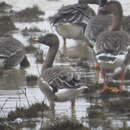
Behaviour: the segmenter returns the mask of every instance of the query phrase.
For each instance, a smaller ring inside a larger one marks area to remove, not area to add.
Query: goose
[[[75,4],[64,6],[60,9],[59,10],[55,15],[50,18],[50,20],[51,24],[55,26],[57,32],[62,36],[63,36],[64,45],[63,46],[63,54],[66,55],[66,41],[67,37],[68,39],[83,40],[84,40],[84,31],[86,27],[88,19],[89,19],[93,16],[95,16],[95,13],[93,9],[89,7],[88,3],[93,4],[97,4],[97,0],[79,0],[80,1],[76,4]]]
[[[25,52],[23,44],[21,42],[9,35],[4,35],[6,36],[0,37],[0,69],[10,69],[20,64],[21,67],[24,68],[29,66],[30,65],[28,60],[25,54]]]
[[[120,3],[116,1],[111,1],[109,2],[108,2],[100,8],[100,10],[107,14],[112,14],[112,23],[108,28],[108,30],[102,32],[98,35],[96,43],[94,47],[95,52],[96,54],[96,58],[98,62],[100,65],[101,69],[104,79],[104,86],[103,90],[111,90],[117,92],[123,91],[125,87],[124,82],[124,74],[126,65],[130,64],[129,63],[130,53],[130,49],[129,45],[130,40],[128,35],[126,31],[121,30],[121,25],[123,13],[122,7]],[[119,89],[115,89],[108,87],[107,83],[107,79],[106,72],[110,72],[114,70],[118,67],[121,67],[122,70],[121,75],[121,81]],[[104,18],[106,18],[105,15]]]
[[[109,27],[112,23],[112,16],[110,14],[106,14],[104,11],[100,10],[100,6],[101,7],[108,1],[106,0],[98,0],[98,3],[99,7],[98,12],[96,16],[94,16],[88,20],[88,23],[84,32],[84,37],[90,42],[91,46],[94,46],[96,44],[96,40],[99,34],[104,31],[107,30],[108,30]],[[123,29],[127,31],[128,32],[127,28],[129,27],[125,25],[127,24],[128,25],[129,20],[130,22],[128,15],[127,17],[123,17],[125,18],[123,19],[121,24],[123,25]]]
[[[45,45],[49,47],[49,50],[46,57],[42,67],[42,70],[41,75],[39,79],[39,85],[41,90],[47,97],[50,103],[50,106],[52,110],[54,110],[55,102],[60,102],[71,101],[71,105],[73,109],[75,102],[75,98],[81,95],[82,95],[83,92],[89,88],[81,83],[81,81],[78,74],[77,76],[75,69],[71,67],[63,66],[54,66],[53,68],[53,63],[59,47],[59,41],[58,37],[54,34],[53,33],[49,33],[44,36],[42,36],[38,38],[34,38],[32,39],[36,42],[34,43],[40,43]]]
[[[112,23],[111,15],[105,15],[103,10],[102,12],[100,9],[100,7],[101,7],[108,1],[106,0],[101,0],[97,1],[99,2],[99,7],[98,14],[95,16],[89,19],[88,22],[87,26],[84,33],[84,38],[85,36],[93,47],[96,43],[96,40],[99,34],[103,31],[107,30],[108,28]]]

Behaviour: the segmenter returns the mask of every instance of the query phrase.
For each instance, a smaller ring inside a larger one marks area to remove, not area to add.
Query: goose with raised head
[[[59,10],[55,15],[50,18],[51,23],[55,26],[56,30],[63,38],[64,42],[63,51],[64,55],[66,55],[66,39],[67,39],[84,40],[84,31],[86,27],[88,20],[89,19],[93,16],[95,16],[95,13],[93,9],[89,7],[88,3],[93,4],[97,4],[97,0],[78,0],[80,1],[76,4],[75,4],[64,6],[60,9]]]
[[[79,75],[77,75],[75,69],[71,67],[63,66],[57,66],[53,67],[53,63],[59,47],[59,40],[57,36],[54,34],[50,33],[38,38],[34,38],[32,39],[38,43],[38,42],[45,45],[49,47],[49,51],[48,52],[45,60],[42,67],[42,72],[39,81],[39,85],[44,94],[45,94],[50,102],[52,109],[54,109],[54,102],[61,102],[68,101],[68,100],[72,101],[72,107],[74,104],[75,98],[82,94],[87,88],[86,86],[85,86],[81,83]]]
[[[100,10],[100,6],[101,7],[108,1],[106,0],[98,0],[99,8],[97,15],[88,20],[88,23],[84,33],[84,37],[86,37],[89,41],[92,47],[93,46],[96,44],[96,40],[99,34],[104,31],[107,31],[109,27],[112,23],[112,18],[111,14],[106,13],[105,11]],[[124,30],[128,32],[129,32],[128,29],[128,25],[127,27],[129,20],[130,22],[129,17],[124,17],[124,18],[121,24]]]
[[[108,86],[107,85],[106,71],[108,70],[109,72],[114,70],[115,68],[120,67],[122,68],[121,79],[120,89],[113,89],[108,87],[104,87],[114,91],[119,91],[123,90],[124,86],[124,73],[126,65],[129,64],[129,60],[128,59],[130,58],[129,56],[130,50],[129,46],[130,44],[130,40],[128,35],[125,31],[121,30],[121,25],[123,13],[122,7],[120,3],[116,1],[111,1],[109,2],[108,2],[100,8],[101,10],[102,11],[107,14],[112,14],[112,24],[108,27],[108,31],[104,31],[102,32],[98,35],[95,47],[96,57],[99,64],[100,64],[101,70],[103,73],[104,78],[105,82],[104,81],[104,86]],[[104,17],[105,19],[105,16]]]
[[[111,15],[107,14],[109,15],[103,14],[106,12],[101,11],[100,8],[101,7],[108,1],[106,0],[100,0],[98,1],[99,3],[99,7],[98,14],[90,19],[89,20],[86,28],[85,30],[85,34],[84,32],[85,37],[89,40],[90,43],[93,47],[96,43],[96,40],[99,34],[103,31],[107,30],[108,28],[112,23]]]
[[[25,54],[25,52],[24,47],[22,43],[11,36],[7,35],[5,36],[0,38],[0,68],[3,69],[9,69],[16,66],[20,64],[20,66],[24,68],[29,66],[30,65],[28,60]]]

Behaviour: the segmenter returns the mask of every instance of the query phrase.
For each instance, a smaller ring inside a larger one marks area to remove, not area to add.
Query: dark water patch
[[[46,13],[42,11],[38,8],[39,7],[35,5],[31,8],[27,8],[18,12],[15,13],[14,20],[18,22],[18,21],[21,22],[32,22],[43,21],[43,18],[40,18],[39,15],[43,15]]]
[[[28,75],[30,76],[26,76],[26,80],[27,86],[33,86],[37,85],[38,77],[34,75]]]

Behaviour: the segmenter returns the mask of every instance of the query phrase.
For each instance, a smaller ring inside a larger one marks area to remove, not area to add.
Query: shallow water
[[[11,110],[15,110],[17,106],[18,107],[28,107],[32,104],[38,102],[42,102],[43,100],[48,104],[47,98],[44,95],[40,90],[38,86],[27,86],[26,81],[26,75],[30,74],[39,76],[41,71],[41,64],[36,64],[34,54],[31,53],[26,55],[28,56],[31,65],[28,69],[24,70],[19,70],[19,68],[14,69],[9,71],[0,73],[0,117],[6,117],[6,116]],[[119,114],[112,112],[110,114],[106,107],[105,110],[100,107],[104,102],[108,102],[110,100],[103,100],[99,98],[99,93],[97,92],[95,93],[90,93],[90,96],[81,97],[76,100],[76,110],[74,114],[75,114],[77,119],[92,130],[118,130],[123,127],[124,129],[128,127],[130,127],[130,121],[129,112],[125,113],[123,112]],[[76,1],[75,0],[71,0],[49,1],[49,2],[45,0],[3,0],[12,5],[15,10],[20,10],[31,6],[31,7],[36,4],[37,5],[43,10],[47,13],[46,14],[43,18],[47,18],[49,16],[54,14],[57,10],[59,8],[64,4],[65,5],[72,3],[76,3]],[[36,27],[40,29],[44,32],[52,32],[56,33],[54,29],[52,29],[48,22],[44,21],[45,22],[31,23],[18,23],[20,22],[15,23],[16,27],[19,28],[19,32],[15,33],[14,37],[21,41],[26,47],[30,44],[28,41],[29,38],[35,36],[35,34],[30,35],[29,37],[25,37],[21,34],[20,30],[21,30],[27,27],[28,28]],[[70,118],[72,114],[71,109],[71,104],[70,102],[66,102],[64,103],[56,103],[56,115],[60,116],[62,115],[66,115]],[[96,80],[95,74],[95,70],[87,70],[87,71],[80,67],[81,68],[78,68],[80,71],[85,80],[89,82],[87,85],[90,84]],[[127,0],[119,0],[123,3],[124,13],[126,15],[130,14],[130,10],[128,6],[130,5],[130,2]],[[69,46],[75,46],[76,44],[74,40],[67,40],[69,43],[68,47]],[[48,48],[47,48],[43,46],[39,45],[35,47],[41,48],[46,52]],[[24,128],[20,130],[32,130],[32,128]],[[98,117],[95,113],[98,109],[99,116]],[[39,130],[39,124],[34,130]],[[59,36],[61,43],[62,43],[63,43],[62,38]],[[93,7],[95,10],[97,7],[95,4]],[[99,105],[99,109],[96,108],[95,105]],[[117,98],[118,97],[113,97],[112,100]],[[94,118],[90,117],[94,115],[96,115]],[[64,64],[72,64],[68,62]],[[60,48],[62,48],[62,44],[60,46]],[[55,64],[60,64],[61,66],[61,63],[57,63]],[[128,87],[129,89],[129,84]],[[90,114],[93,113],[92,115]]]

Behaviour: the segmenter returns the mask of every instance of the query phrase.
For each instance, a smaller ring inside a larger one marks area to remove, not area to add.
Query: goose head
[[[58,47],[59,45],[59,41],[58,37],[54,34],[53,33],[50,33],[46,34],[46,35],[35,38],[31,39],[37,43],[43,44],[49,47]]]
[[[100,7],[99,10],[105,13],[106,14],[112,14],[116,16],[119,15],[117,16],[122,16],[122,12],[123,13],[121,4],[117,1],[111,1],[109,2],[108,2]]]
[[[98,0],[98,5],[101,7],[107,3],[107,0]]]

